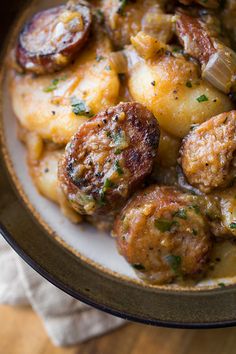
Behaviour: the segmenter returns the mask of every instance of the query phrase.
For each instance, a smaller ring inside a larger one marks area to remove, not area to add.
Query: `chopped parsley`
[[[105,192],[109,189],[113,187],[114,187],[114,183],[108,178],[107,177],[104,183],[103,190],[102,188],[103,192]]]
[[[138,264],[132,264],[132,267],[136,269],[137,270],[141,270],[139,271],[145,270],[145,268],[142,264],[136,263]]]
[[[156,228],[160,231],[163,232],[167,232],[171,231],[174,226],[178,226],[179,225],[177,221],[173,221],[164,219],[156,219],[154,223]]]
[[[55,79],[53,80],[52,81],[51,85],[43,89],[45,90],[42,91],[47,92],[51,92],[55,90],[55,88],[56,90],[59,82],[59,79]]]
[[[225,283],[221,282],[217,284],[219,285],[217,286],[219,286],[223,288],[226,286]]]
[[[174,216],[185,220],[187,219],[187,211],[184,209],[179,209],[175,214],[174,212]]]
[[[118,148],[117,148],[114,153],[116,155],[118,155],[122,153],[122,150]]]
[[[89,118],[94,116],[95,115],[91,112],[90,108],[88,108],[83,100],[80,100],[75,97],[72,97],[71,100],[71,104],[73,113],[79,116],[85,116],[89,117]]]
[[[58,87],[59,82],[61,81],[65,81],[67,77],[65,76],[62,77],[53,79],[51,82],[51,83],[52,84],[42,90],[47,93],[50,92],[51,92],[57,89]]]
[[[192,88],[192,84],[191,81],[187,81],[186,83],[186,87],[191,88]]]
[[[104,21],[104,14],[101,9],[97,9],[95,13],[96,16],[99,23],[102,24]]]
[[[179,271],[181,265],[181,261],[182,261],[180,256],[172,255],[168,255],[166,258],[173,271],[176,273]]]
[[[117,130],[119,131],[113,133],[112,135],[112,139],[114,143],[114,144],[117,148],[122,149],[126,148],[128,145],[128,144],[125,132],[121,130]]]
[[[116,172],[117,172],[119,176],[123,175],[124,171],[123,173],[123,170],[120,165],[118,160],[115,161],[115,166]]]
[[[200,212],[200,207],[198,205],[194,204],[189,207],[189,208],[194,210],[196,214],[198,214],[199,216]]]
[[[126,6],[128,2],[128,0],[119,0],[119,6],[117,10],[117,13],[121,15],[124,15],[124,11]]]
[[[208,97],[204,94],[200,96],[196,99],[199,103],[200,103],[208,101]]]
[[[102,55],[97,55],[96,57],[96,61],[99,62],[105,59]]]
[[[229,225],[230,229],[236,229],[236,222],[233,222]]]
[[[106,178],[103,186],[99,193],[100,199],[99,198],[99,203],[100,205],[104,205],[106,200],[105,195],[106,192],[110,189],[114,187],[116,185],[108,178]]]

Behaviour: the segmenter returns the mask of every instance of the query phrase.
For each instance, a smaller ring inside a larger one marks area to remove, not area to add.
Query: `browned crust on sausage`
[[[59,171],[59,176],[63,190],[74,208],[83,214],[94,215],[101,215],[105,213],[110,213],[114,214],[119,209],[135,190],[141,186],[147,176],[151,174],[157,150],[159,139],[159,129],[158,124],[153,114],[140,104],[132,102],[133,103],[121,103],[117,106],[108,109],[82,125],[67,147],[65,155],[60,164]],[[81,203],[81,194],[93,203],[88,208]],[[78,166],[82,171],[79,179],[78,176]]]
[[[206,269],[212,245],[211,237],[205,216],[201,214],[200,209],[197,204],[198,197],[186,194],[173,187],[166,187],[152,186],[147,189],[137,194],[129,201],[115,221],[113,231],[120,252],[126,259],[131,264],[142,273],[146,279],[155,283],[166,283],[172,281],[178,276],[182,276],[195,277],[201,275]],[[165,220],[167,227],[160,226],[160,222]],[[179,260],[178,264],[173,264],[176,260]]]
[[[16,51],[16,56],[18,63],[26,70],[38,74],[51,73],[59,70],[66,66],[74,57],[87,41],[89,34],[92,20],[90,7],[87,2],[83,1],[72,3],[70,3],[45,10],[38,13],[33,16],[30,21],[26,23],[19,36]],[[60,39],[57,45],[52,46],[51,42],[52,38],[51,28],[49,26],[51,21],[55,21],[66,11],[78,12],[82,16],[83,26],[83,30],[71,32],[67,28],[67,35]],[[40,47],[33,51],[30,47],[30,41],[35,42],[34,37],[34,31],[38,32],[35,36],[44,34],[44,37]],[[42,30],[38,33],[40,26],[42,27]]]
[[[189,183],[203,192],[208,193],[214,189],[224,187],[230,184],[236,174],[234,163],[234,160],[236,148],[236,111],[233,111],[221,114],[205,122],[191,132],[183,141],[180,152],[182,169]]]
[[[179,2],[185,5],[190,5],[194,3],[201,5],[207,8],[212,8],[214,9],[219,7],[220,3],[220,1],[218,0],[210,0],[206,1],[202,0],[179,0]]]
[[[186,52],[193,57],[199,60],[202,65],[207,64],[210,58],[216,51],[212,40],[203,22],[199,18],[195,18],[183,13],[178,13],[178,16],[176,24],[176,29],[177,35],[181,44],[183,45]]]

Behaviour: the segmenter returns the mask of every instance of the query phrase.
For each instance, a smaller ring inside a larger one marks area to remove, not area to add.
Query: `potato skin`
[[[88,3],[82,1],[72,4],[63,5],[51,8],[40,12],[34,15],[25,25],[19,36],[16,51],[16,55],[18,62],[26,71],[38,74],[52,73],[61,69],[67,65],[87,41],[90,30],[92,19],[91,12]],[[69,26],[77,25],[75,21],[81,21],[77,23],[78,29]],[[67,16],[68,20],[63,20],[63,16]],[[60,35],[56,33],[61,31]]]
[[[200,126],[194,129],[184,140],[180,151],[181,157],[181,165],[184,173],[189,183],[203,192],[208,193],[217,188],[221,188],[229,185],[235,176],[236,171],[234,159],[236,148],[236,111],[232,111],[230,112],[221,114],[200,125]]]
[[[205,217],[201,214],[200,209],[197,204],[197,197],[186,194],[173,187],[160,187],[154,185],[136,194],[128,203],[117,217],[114,224],[113,234],[116,239],[119,251],[144,279],[153,283],[162,284],[171,282],[179,276],[195,277],[201,275],[206,269],[211,249],[212,243],[207,223]]]
[[[133,103],[126,102],[110,108],[104,112],[101,112],[95,117],[81,126],[71,141],[67,146],[65,155],[59,166],[59,177],[62,188],[70,203],[79,213],[87,215],[100,215],[102,216],[110,214],[114,215],[136,189],[140,187],[147,176],[151,174],[155,159],[159,140],[159,128],[155,117],[143,106],[137,103]]]
[[[152,112],[157,119],[162,129],[175,137],[184,138],[188,133],[192,125],[201,123],[220,113],[233,109],[233,105],[228,97],[200,78],[199,73],[199,67],[191,61],[187,61],[184,57],[180,56],[176,57],[168,53],[152,60],[145,61],[141,60],[130,69],[128,85],[131,96],[134,100],[143,104]],[[206,95],[207,101],[201,102],[198,101],[202,95]]]

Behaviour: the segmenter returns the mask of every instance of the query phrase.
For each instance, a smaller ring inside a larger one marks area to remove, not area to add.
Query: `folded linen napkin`
[[[88,306],[78,301],[66,294],[43,278],[20,258],[10,247],[0,234],[0,303],[12,305],[31,305],[35,312],[39,315],[43,322],[46,330],[53,343],[58,346],[66,346],[75,344],[105,333],[118,327],[126,322],[121,319],[102,312]]]

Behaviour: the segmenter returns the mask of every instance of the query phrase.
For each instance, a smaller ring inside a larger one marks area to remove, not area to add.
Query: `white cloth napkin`
[[[53,343],[57,346],[66,346],[75,344],[105,333],[118,327],[126,322],[121,319],[102,312],[88,306],[74,299],[60,290],[43,278],[22,260],[10,247],[0,234],[0,303],[12,305],[31,305],[35,312],[39,315],[43,322],[46,330]]]

